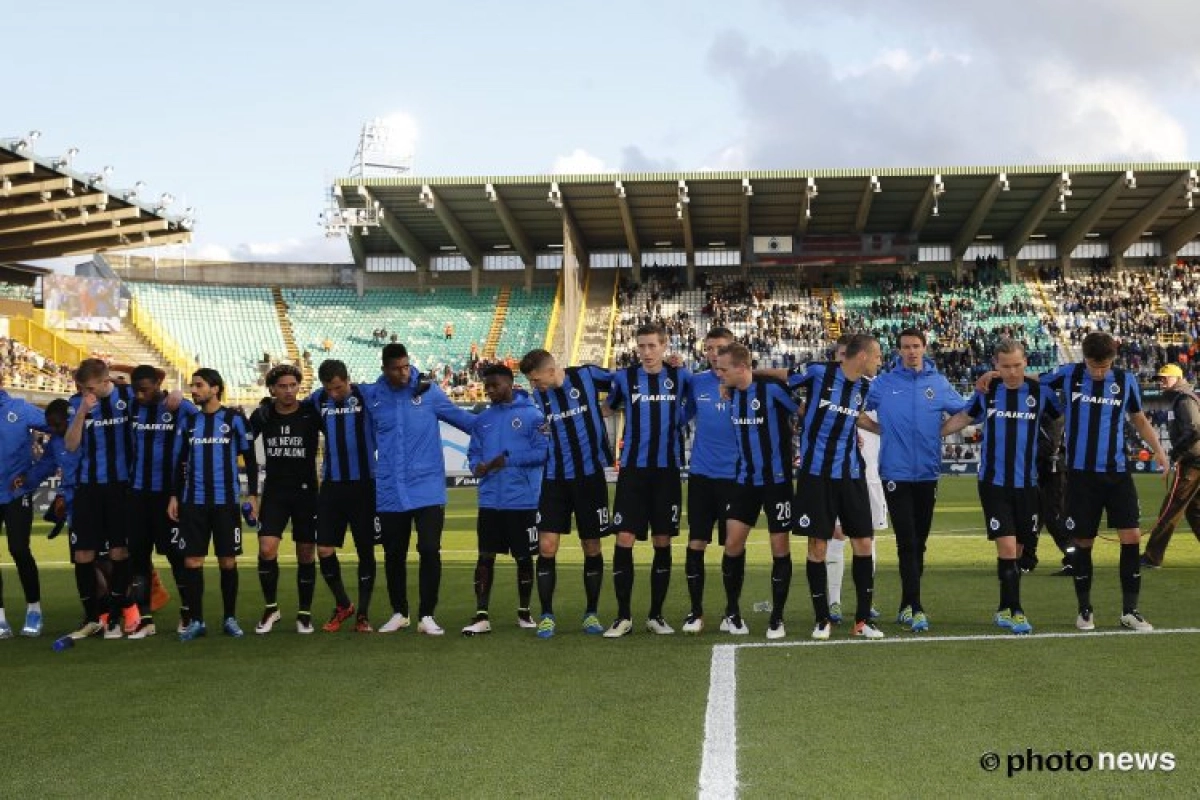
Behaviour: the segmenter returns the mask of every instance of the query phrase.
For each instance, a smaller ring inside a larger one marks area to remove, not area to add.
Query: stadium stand
[[[0,337],[0,368],[3,372],[4,385],[33,390],[60,393],[69,393],[75,391],[72,376],[74,365],[56,363],[46,356],[12,339]]]
[[[272,360],[279,359],[285,350],[270,290],[262,287],[157,284],[140,282],[126,282],[132,293],[183,347],[192,352],[199,363],[216,368],[224,377],[231,397],[254,392],[261,383],[261,364],[265,354]]]
[[[535,347],[540,347],[545,337],[547,324],[551,314],[554,301],[555,288],[536,286],[529,293],[519,289],[513,291],[509,300],[508,311],[495,353],[497,357],[505,358],[512,354],[518,361],[524,353]]]

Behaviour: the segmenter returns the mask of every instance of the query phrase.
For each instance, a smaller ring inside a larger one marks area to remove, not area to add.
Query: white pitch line
[[[699,799],[704,800],[730,800],[737,797],[737,787],[736,656],[737,645],[718,645],[713,647],[710,670],[710,682],[706,712],[704,741],[699,783]]]
[[[1115,630],[1104,631],[1047,633],[1028,636],[999,635],[925,636],[891,638],[880,640],[845,639],[820,641],[766,642],[715,645],[712,651],[699,784],[699,800],[731,800],[737,797],[738,784],[736,698],[737,685],[736,656],[738,650],[807,647],[830,647],[852,645],[872,646],[965,642],[1006,642],[1122,636],[1131,637],[1200,634],[1200,628],[1159,629],[1144,633]]]

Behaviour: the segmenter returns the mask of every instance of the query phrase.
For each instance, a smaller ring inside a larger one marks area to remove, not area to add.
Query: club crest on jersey
[[[1109,390],[1111,394],[1115,395],[1120,393],[1121,389],[1119,385],[1115,383],[1112,383]]]
[[[897,487],[895,481],[887,481],[886,488],[888,492],[895,492]]]
[[[18,419],[18,415],[14,412],[10,411],[7,415],[7,421],[11,423],[15,423]]]
[[[220,427],[220,432],[223,434],[228,434],[230,431],[230,426],[227,424],[222,424]]]
[[[751,401],[751,408],[754,410],[759,410],[761,405],[759,400],[756,398]]]
[[[347,401],[347,405],[352,408],[358,406],[358,400],[355,396],[350,396]]]
[[[413,406],[420,406],[423,401],[422,395],[416,395],[412,398],[411,402]]]
[[[164,412],[161,416],[161,422],[171,422],[173,418],[171,412]]]
[[[1030,408],[1034,408],[1037,404],[1037,400],[1031,395],[1026,397],[1026,405]]]
[[[580,391],[576,388],[572,388],[568,394],[571,399],[579,399],[581,395]]]
[[[803,528],[809,528],[811,525],[811,518],[807,515],[802,515],[797,522],[798,527]]]
[[[115,408],[119,410],[123,410],[128,406],[124,400],[118,399],[115,403]]]
[[[674,383],[670,378],[666,378],[663,382],[664,389],[670,390],[674,388]]]
[[[927,387],[924,393],[927,399],[933,400],[935,396],[935,393],[932,387]]]
[[[520,429],[522,426],[522,421],[518,418],[514,418],[511,423],[512,427],[515,429]]]

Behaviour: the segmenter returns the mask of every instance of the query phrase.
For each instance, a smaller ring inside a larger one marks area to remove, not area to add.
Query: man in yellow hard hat
[[[1185,515],[1194,533],[1200,538],[1200,399],[1195,394],[1192,386],[1185,381],[1181,366],[1168,363],[1157,372],[1157,379],[1165,397],[1169,400],[1171,413],[1168,428],[1173,474],[1158,517],[1151,532],[1141,559],[1141,566],[1151,568],[1159,568],[1179,517]]]

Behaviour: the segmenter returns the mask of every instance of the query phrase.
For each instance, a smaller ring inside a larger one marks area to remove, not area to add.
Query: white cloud
[[[556,158],[552,170],[552,174],[582,174],[605,173],[617,171],[606,165],[603,159],[590,153],[582,148],[577,148],[568,155],[561,155]]]

